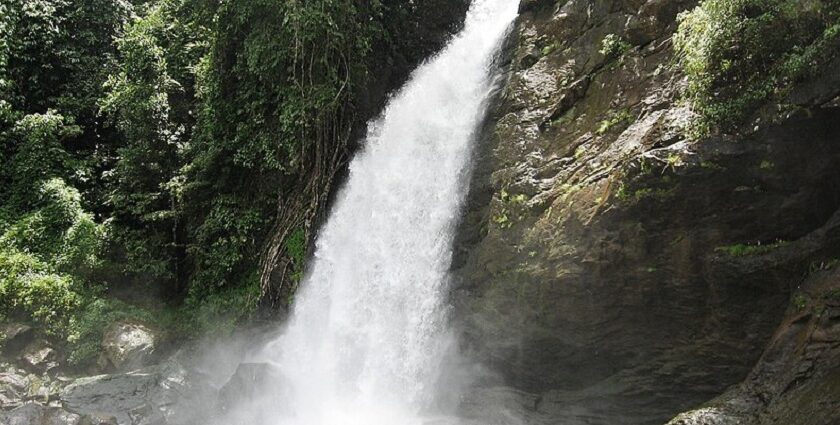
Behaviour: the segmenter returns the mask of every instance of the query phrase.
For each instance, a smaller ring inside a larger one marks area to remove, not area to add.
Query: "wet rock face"
[[[219,424],[232,423],[251,423],[256,424],[267,423],[289,413],[284,402],[290,398],[291,389],[285,385],[286,380],[277,368],[267,363],[241,363],[229,381],[219,391],[218,407],[219,411]]]
[[[840,206],[840,109],[818,100],[837,88],[829,84],[800,94],[801,114],[775,117],[776,125],[763,124],[741,135],[688,140],[683,129],[692,113],[677,102],[683,79],[674,65],[670,40],[676,15],[697,3],[677,0],[564,2],[525,0],[507,54],[507,74],[478,146],[474,175],[453,261],[457,320],[464,330],[464,349],[502,376],[500,381],[533,396],[533,406],[522,411],[536,423],[593,424],[659,424],[716,396],[748,375],[789,306],[792,285],[814,261],[837,256],[840,246],[834,215]]]
[[[800,289],[794,294],[792,304],[761,358],[745,380],[699,408],[678,415],[667,425],[690,425],[710,423],[724,425],[757,425],[761,424],[814,425],[834,424],[840,417],[840,317],[840,271],[836,260],[825,262],[817,262],[811,267],[805,279],[797,282]],[[840,214],[832,220],[840,221]]]

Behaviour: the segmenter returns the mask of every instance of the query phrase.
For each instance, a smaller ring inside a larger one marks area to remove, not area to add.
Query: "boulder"
[[[202,423],[201,413],[212,413],[215,391],[200,374],[190,371],[173,358],[161,364],[131,372],[82,378],[70,384],[61,391],[60,398],[64,407],[72,412],[93,417],[113,417],[117,425],[176,425]]]
[[[82,378],[69,385],[61,392],[60,397],[64,406],[71,411],[82,414],[91,415],[106,415],[113,416],[119,425],[138,423],[130,412],[135,415],[147,409],[152,403],[151,396],[156,388],[160,377],[158,369],[150,368],[124,374],[110,375],[104,375]]]
[[[242,363],[237,368],[235,372],[224,386],[219,390],[219,404],[225,411],[235,404],[237,400],[258,398],[264,394],[270,393],[276,396],[276,399],[282,399],[287,388],[283,376],[277,368],[267,363]]]
[[[4,425],[83,425],[81,416],[67,411],[58,407],[48,407],[33,403],[27,403],[10,411],[0,415],[0,423]]]
[[[222,418],[221,423],[264,423],[268,420],[289,414],[283,402],[289,398],[290,392],[287,380],[277,368],[267,363],[242,363],[224,386],[220,389],[218,405]]]
[[[108,363],[118,370],[123,371],[135,369],[149,365],[154,358],[157,347],[157,335],[148,327],[142,324],[133,322],[116,322],[108,327],[103,337],[103,354]]]
[[[47,341],[38,339],[31,342],[21,351],[20,359],[23,365],[28,369],[38,372],[44,372],[59,366],[58,354]]]

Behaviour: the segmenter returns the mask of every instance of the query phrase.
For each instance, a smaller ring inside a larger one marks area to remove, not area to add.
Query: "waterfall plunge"
[[[319,234],[310,270],[297,295],[292,315],[283,334],[265,348],[257,359],[275,364],[283,378],[284,395],[234,410],[227,423],[257,423],[261,425],[411,425],[424,423],[421,414],[435,396],[437,382],[448,344],[446,292],[454,227],[466,189],[471,145],[493,85],[492,60],[504,34],[517,13],[518,0],[474,0],[466,19],[465,27],[442,52],[421,66],[370,127],[362,150],[352,159],[349,176],[325,225]],[[270,411],[257,415],[254,410]]]

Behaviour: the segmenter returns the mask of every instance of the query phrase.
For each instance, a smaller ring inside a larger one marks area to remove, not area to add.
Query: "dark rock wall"
[[[506,385],[522,392],[526,413],[535,422],[574,424],[656,424],[710,399],[747,376],[782,319],[797,281],[813,262],[840,256],[840,244],[835,237],[817,237],[840,207],[840,109],[831,105],[839,87],[830,84],[798,91],[799,113],[775,117],[739,136],[719,136],[689,141],[683,133],[692,113],[677,100],[684,81],[676,65],[670,41],[677,14],[697,3],[677,0],[623,1],[522,1],[521,14],[508,46],[505,81],[481,136],[467,207],[456,244],[454,297],[465,350],[500,376],[487,385]],[[627,42],[625,53],[603,54],[601,41],[610,36]]]

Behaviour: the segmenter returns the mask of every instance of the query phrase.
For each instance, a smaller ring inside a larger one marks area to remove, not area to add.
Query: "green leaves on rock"
[[[681,16],[679,29],[674,38],[674,45],[680,56],[682,67],[688,78],[686,96],[700,116],[696,129],[699,135],[713,130],[731,131],[743,124],[758,108],[770,99],[782,100],[793,84],[799,83],[823,71],[840,53],[840,3],[836,0],[704,0],[696,9]]]

